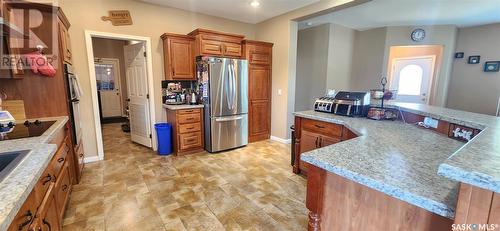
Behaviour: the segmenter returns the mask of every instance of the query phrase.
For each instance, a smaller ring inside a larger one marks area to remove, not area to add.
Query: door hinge
[[[147,53],[145,52],[143,52],[144,57],[147,57]]]
[[[148,100],[150,98],[149,94],[147,94],[146,97]]]
[[[149,134],[149,138],[152,138],[152,134]]]

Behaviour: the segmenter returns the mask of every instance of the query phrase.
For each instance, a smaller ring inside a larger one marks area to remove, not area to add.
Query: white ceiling
[[[353,7],[323,15],[306,21],[300,22],[299,27],[301,29],[326,23],[333,23],[359,30],[363,30],[387,26],[408,26],[431,25],[455,25],[459,27],[466,27],[500,22],[500,0],[373,0],[373,1]],[[313,25],[307,26],[306,22],[311,22]]]
[[[305,6],[320,1],[318,0],[257,0],[260,2],[260,6],[256,7],[249,6],[252,0],[139,0],[139,1],[172,7],[205,14],[234,20],[249,23],[258,23],[268,19],[285,13]]]

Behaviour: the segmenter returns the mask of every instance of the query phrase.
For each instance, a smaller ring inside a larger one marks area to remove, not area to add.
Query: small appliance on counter
[[[367,92],[356,92],[344,91],[340,91],[333,97],[323,97],[316,99],[314,106],[314,111],[326,112],[335,114],[339,115],[359,117],[364,117],[367,115],[370,104],[370,94]]]

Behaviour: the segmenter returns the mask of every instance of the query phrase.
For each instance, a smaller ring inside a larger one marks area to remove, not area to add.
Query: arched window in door
[[[414,64],[410,64],[402,68],[399,75],[400,79],[399,78],[398,91],[398,95],[420,95],[421,93],[421,89],[423,77],[423,71],[422,67],[419,66]]]

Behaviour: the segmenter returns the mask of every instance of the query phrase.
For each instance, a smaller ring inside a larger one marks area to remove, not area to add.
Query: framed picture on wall
[[[484,72],[499,72],[500,70],[500,61],[488,61],[486,62],[485,63],[484,68]]]
[[[456,51],[455,56],[456,59],[460,59],[464,58],[464,52],[457,52]]]
[[[468,64],[479,64],[480,62],[480,56],[469,56],[468,60]]]

